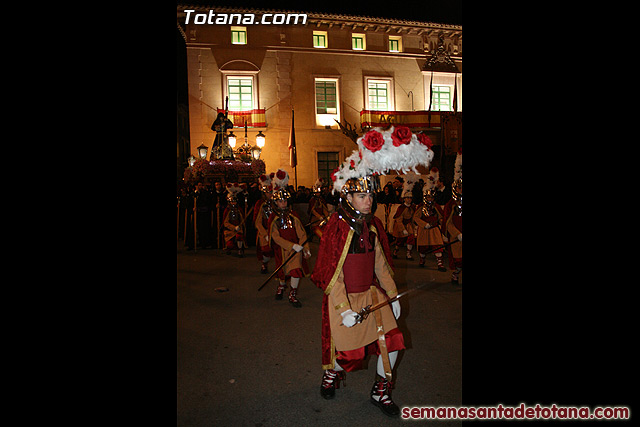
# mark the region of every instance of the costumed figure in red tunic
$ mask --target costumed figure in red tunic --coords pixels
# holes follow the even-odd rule
[[[433,167],[426,179],[423,189],[423,203],[416,208],[413,218],[416,234],[416,240],[420,257],[419,267],[424,267],[427,253],[428,251],[444,245],[441,232],[442,219],[444,214],[442,207],[435,203],[435,198],[438,191],[436,185],[439,179],[439,172],[437,168]],[[438,268],[438,271],[446,271],[443,260],[443,248],[435,250],[435,255]]]
[[[290,303],[296,308],[300,308],[301,304],[297,297],[297,292],[300,279],[309,275],[310,271],[307,260],[311,255],[306,233],[302,222],[297,213],[292,210],[290,194],[286,189],[289,179],[289,174],[280,168],[272,179],[272,184],[274,188],[272,199],[274,204],[273,211],[268,223],[269,239],[274,253],[277,269],[293,254],[296,254],[277,274],[279,281],[275,299],[282,300],[286,285],[286,280],[290,278],[291,289],[288,298]]]
[[[445,206],[444,211],[444,219],[442,227],[442,233],[451,241],[458,240],[450,245],[448,249],[449,265],[452,271],[451,282],[456,285],[460,284],[459,277],[462,270],[462,149],[460,148],[455,161],[454,174],[454,181],[452,187],[452,197]]]
[[[308,206],[308,215],[311,222],[311,229],[312,235],[322,236],[322,229],[328,220],[330,213],[327,204],[322,196],[322,191],[325,184],[323,179],[319,178],[312,188],[313,194]]]
[[[261,273],[265,275],[268,271],[268,264],[270,260],[274,255],[270,244],[269,243],[268,222],[270,217],[273,212],[272,199],[272,195],[273,187],[271,183],[271,177],[276,174],[272,173],[269,175],[261,175],[258,179],[259,184],[262,195],[262,199],[257,201],[254,207],[253,217],[253,221],[257,231],[256,242],[256,254],[258,259],[261,263]]]
[[[402,196],[403,203],[398,206],[393,217],[394,222],[393,225],[392,234],[395,238],[393,254],[393,258],[397,258],[398,251],[401,246],[407,248],[406,259],[411,260],[413,259],[411,252],[415,243],[415,234],[414,230],[413,217],[417,207],[413,202],[413,186],[418,179],[419,175],[411,173],[404,177]]]
[[[223,219],[225,246],[227,254],[231,254],[231,250],[238,249],[238,256],[243,257],[246,244],[244,240],[245,231],[244,228],[244,222],[245,218],[242,212],[238,207],[237,202],[237,197],[238,193],[242,192],[244,183],[240,185],[236,183],[227,183],[227,189],[228,193],[227,196],[228,204],[223,213]]]
[[[375,194],[379,187],[378,174],[394,170],[406,172],[419,164],[428,165],[434,156],[425,138],[412,134],[408,127],[398,126],[386,130],[375,128],[357,140],[358,147],[332,175],[334,183],[333,191],[340,194],[338,206],[323,230],[318,256],[311,279],[323,291],[322,316],[322,367],[324,371],[321,384],[321,396],[326,399],[334,398],[336,389],[345,378],[345,373],[360,369],[368,353],[378,355],[376,365],[377,376],[371,391],[370,400],[389,416],[397,416],[400,410],[391,398],[392,372],[399,351],[405,348],[403,335],[398,328],[396,321],[401,311],[399,300],[383,306],[364,319],[357,313],[367,306],[382,302],[399,294],[393,276],[394,270],[390,247],[383,223],[374,215],[376,208]]]

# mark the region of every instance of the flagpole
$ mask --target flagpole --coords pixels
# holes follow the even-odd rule
[[[290,134],[289,140],[290,160],[290,165],[294,170],[295,188],[296,193],[298,188],[297,177],[297,154],[295,138],[294,117],[294,110],[292,107],[292,118]]]
[[[454,73],[454,87],[453,104],[453,108],[454,116],[456,112],[457,114],[457,73]]]

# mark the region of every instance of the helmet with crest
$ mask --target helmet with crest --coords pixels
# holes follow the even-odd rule
[[[421,175],[415,173],[409,170],[404,176],[403,190],[401,194],[401,198],[413,198],[413,189],[416,182],[420,179]]]
[[[289,174],[285,170],[279,169],[272,178],[271,180],[273,187],[273,195],[272,199],[275,201],[282,200],[290,201],[291,196],[286,187],[287,187],[289,180]]]
[[[242,184],[234,183],[227,183],[226,188],[228,193],[227,194],[227,201],[233,204],[237,203],[237,195],[241,192],[243,191]]]
[[[439,180],[439,171],[436,167],[432,167],[429,172],[429,175],[426,176],[426,180],[423,189],[423,198],[426,200],[427,197],[431,198],[435,198],[437,190],[436,184]]]
[[[271,177],[268,175],[262,174],[258,179],[258,183],[260,187],[260,189],[263,193],[272,192],[273,189],[271,181]]]
[[[413,172],[418,175],[416,167],[421,164],[428,167],[434,155],[431,149],[432,143],[428,136],[421,134],[415,134],[406,126],[393,126],[388,129],[376,128],[369,131],[357,140],[358,149],[353,152],[332,174],[333,186],[333,192],[339,192],[341,197],[340,203],[343,211],[346,215],[357,220],[366,219],[374,213],[376,208],[375,199],[370,214],[364,215],[353,208],[346,198],[346,194],[359,193],[376,193],[379,188],[379,175],[384,175],[391,171]]]
[[[318,178],[312,188],[312,191],[314,195],[318,195],[322,192],[322,188],[323,188],[325,184],[323,178],[321,177],[319,178]]]

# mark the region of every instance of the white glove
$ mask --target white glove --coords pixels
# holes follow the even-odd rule
[[[398,300],[391,302],[391,306],[395,319],[397,319],[399,318],[401,313],[401,309],[400,304]]]
[[[402,233],[403,233],[404,236],[407,236],[409,234],[407,230],[405,228]]]
[[[356,323],[356,321],[357,313],[350,309],[349,309],[342,313],[341,314],[343,319],[342,324],[347,327],[353,327]]]
[[[432,227],[431,226],[428,222],[424,227],[424,229],[428,229]]]
[[[462,242],[462,233],[459,233],[457,237],[458,241]]]
[[[303,248],[303,247],[297,244],[293,244],[293,250],[297,251],[295,252],[300,252]]]

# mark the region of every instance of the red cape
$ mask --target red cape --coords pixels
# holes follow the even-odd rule
[[[396,219],[400,217],[404,210],[410,207],[411,209],[412,207],[414,211],[414,213],[417,208],[417,205],[412,203],[410,206],[406,206],[403,202],[397,209],[395,214],[393,218]]]
[[[265,201],[264,199],[260,199],[255,203],[253,213],[253,220],[254,224],[257,218],[260,213],[260,208],[261,210],[262,205]]]
[[[456,204],[454,200],[450,199],[444,206],[443,220],[441,226],[441,233],[446,236],[446,237],[451,238],[451,237],[448,232],[446,225],[447,222],[453,213]]]

